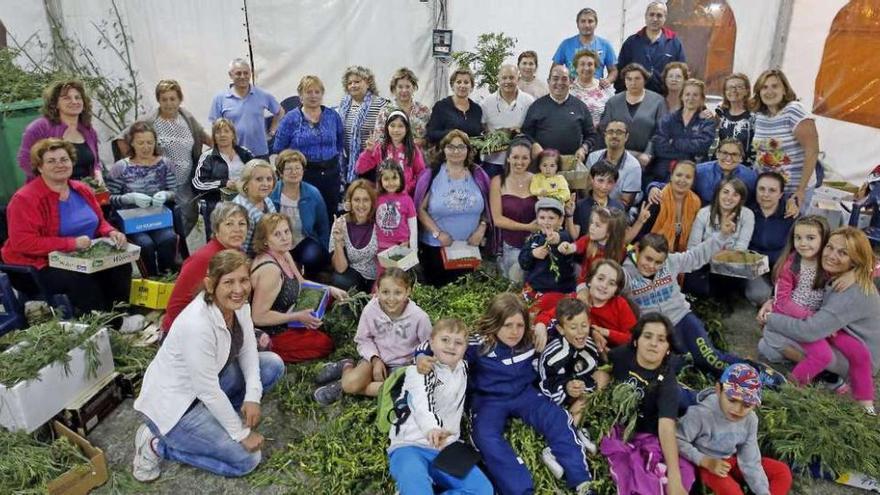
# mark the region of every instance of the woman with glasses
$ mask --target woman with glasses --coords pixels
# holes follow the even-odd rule
[[[750,84],[749,77],[741,73],[733,73],[725,78],[723,84],[723,99],[721,105],[715,109],[715,115],[717,122],[717,139],[719,143],[728,138],[735,138],[740,142],[745,153],[741,158],[743,163],[750,166],[753,162],[754,154],[751,147],[755,127],[755,117],[747,108]],[[721,146],[716,151],[716,158],[720,158],[717,153]]]
[[[454,241],[465,241],[472,246],[480,246],[490,228],[491,217],[488,197],[490,186],[489,178],[481,168],[474,164],[474,151],[466,134],[459,130],[452,130],[439,142],[437,159],[431,168],[422,172],[417,182],[414,199],[418,209],[418,217],[422,227],[419,234],[419,257],[428,283],[437,286],[446,285],[470,270],[445,270],[442,258],[442,248],[451,246]]]

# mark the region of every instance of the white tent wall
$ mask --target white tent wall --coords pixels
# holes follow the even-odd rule
[[[801,102],[810,110],[813,105],[815,82],[821,64],[826,39],[833,21],[839,10],[847,4],[847,0],[797,0],[794,5],[789,37],[782,66]],[[857,184],[861,183],[874,166],[880,163],[880,129],[829,118],[817,116],[816,121],[820,139],[820,148],[825,153],[824,161],[835,175]],[[872,60],[865,60],[864,63],[880,64],[880,54],[875,53]]]
[[[20,2],[10,1],[0,2],[0,18],[7,30],[8,36],[7,44],[11,47],[15,47],[14,39],[19,43],[25,44],[31,36],[35,35],[44,42],[49,43],[51,38],[49,26],[44,11],[42,2],[38,0],[29,0]],[[27,46],[31,56],[40,61],[44,55],[38,48],[35,37]],[[17,61],[23,68],[31,65],[25,56],[21,56]]]
[[[257,83],[275,95],[279,100],[295,94],[300,78],[308,74],[318,75],[325,85],[324,105],[336,107],[343,95],[341,77],[346,67],[356,65],[368,67],[374,74],[380,95],[390,98],[389,81],[394,71],[403,66],[413,69],[419,80],[419,90],[415,97],[430,106],[433,102],[433,60],[431,56],[432,5],[414,0],[384,0],[380,2],[337,0],[301,0],[294,2],[283,0],[248,1],[247,10]]]

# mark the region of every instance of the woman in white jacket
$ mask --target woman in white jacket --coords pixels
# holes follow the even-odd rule
[[[244,476],[258,466],[263,437],[254,430],[261,418],[260,401],[263,391],[271,387],[284,373],[284,364],[275,353],[257,351],[248,297],[251,291],[248,258],[240,251],[224,250],[212,257],[204,283],[205,289],[183,311],[173,323],[172,330],[146,371],[141,392],[133,407],[145,416],[145,423],[138,428],[135,438],[134,477],[141,481],[152,481],[160,476],[160,459],[179,461],[223,476]]]

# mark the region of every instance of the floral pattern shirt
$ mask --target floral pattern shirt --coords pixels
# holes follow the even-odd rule
[[[775,116],[770,116],[763,113],[757,113],[755,117],[755,128],[752,146],[755,154],[755,163],[759,173],[770,170],[779,172],[786,179],[785,194],[793,193],[798,187],[803,171],[805,151],[795,138],[794,131],[799,123],[807,119],[814,119],[798,101],[792,101]],[[812,188],[815,184],[815,171],[807,186]]]

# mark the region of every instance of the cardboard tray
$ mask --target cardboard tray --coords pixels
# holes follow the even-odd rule
[[[68,270],[88,274],[126,264],[139,259],[141,247],[128,242],[125,252],[112,254],[99,258],[89,259],[77,257],[65,252],[55,251],[49,253],[48,259],[48,263],[50,267]],[[101,239],[93,239],[92,244],[100,242],[108,242]]]
[[[738,278],[751,279],[755,279],[768,272],[769,272],[769,261],[767,256],[753,251],[723,250],[713,256],[710,263],[710,269],[711,273]],[[742,259],[747,256],[749,259]],[[729,256],[729,260],[724,258]]]
[[[562,171],[561,174],[566,180],[570,190],[580,190],[587,189],[590,182],[589,172],[581,170]]]
[[[386,269],[396,267],[406,271],[416,266],[419,262],[416,250],[397,245],[389,248],[377,254],[379,264]],[[395,255],[404,256],[400,259],[394,260],[390,258]]]
[[[94,376],[88,376],[85,352],[82,348],[72,349],[68,354],[71,358],[68,364],[69,373],[65,372],[64,364],[57,362],[41,369],[39,378],[18,383],[9,388],[0,383],[0,425],[10,430],[34,431],[64,409],[84,392],[103,380],[114,372],[113,358],[107,329],[101,329],[91,337],[97,341],[99,364]],[[10,358],[15,352],[14,347],[0,354],[0,359]],[[72,324],[81,328],[86,328],[81,324]],[[72,325],[63,321],[62,325]]]
[[[129,234],[151,231],[165,228],[172,227],[173,223],[173,218],[171,210],[162,206],[156,207],[121,209],[116,212],[121,221],[121,229],[124,233]]]
[[[468,245],[466,241],[454,241],[451,246],[441,248],[441,255],[443,263],[445,269],[449,270],[458,269],[470,269],[475,270],[480,266],[482,259],[479,247]]]
[[[327,286],[307,281],[301,284],[301,289],[319,289],[325,291],[316,310],[312,314],[319,319],[322,319],[326,311],[330,295]],[[289,322],[287,326],[290,328],[306,328],[301,322]],[[288,312],[291,312],[295,306],[295,305],[288,309]]]
[[[106,457],[102,450],[94,446],[84,438],[69,429],[60,423],[56,421],[52,424],[56,437],[67,437],[74,445],[78,446],[85,456],[90,460],[88,468],[84,466],[70,470],[49,483],[48,488],[48,495],[86,495],[96,488],[106,483],[109,478]]]
[[[131,304],[154,309],[165,309],[167,305],[175,284],[172,282],[160,282],[141,278],[137,278],[132,280],[129,300]]]

